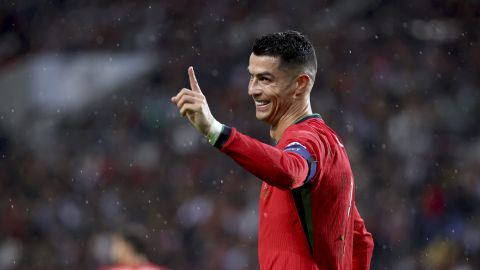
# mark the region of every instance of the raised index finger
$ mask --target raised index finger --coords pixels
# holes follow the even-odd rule
[[[188,73],[190,82],[191,90],[197,92],[201,92],[199,85],[194,72],[193,67],[190,66],[188,69]]]

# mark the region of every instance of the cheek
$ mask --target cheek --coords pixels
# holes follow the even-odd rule
[[[273,109],[275,112],[275,114],[280,114],[285,112],[290,107],[292,103],[292,99],[287,95],[282,95],[278,93],[274,93],[276,94],[271,98],[273,107]]]
[[[277,90],[279,89],[272,89],[269,94],[272,101],[273,101],[278,104],[282,104],[285,103],[285,98],[280,91]]]
[[[269,97],[270,99],[274,100],[278,100],[282,97],[281,96],[276,86],[272,85],[273,86],[267,86],[263,88],[265,89],[264,91],[265,95]]]

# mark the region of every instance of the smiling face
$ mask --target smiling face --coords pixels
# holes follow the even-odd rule
[[[288,110],[294,102],[296,79],[296,74],[280,68],[281,61],[279,57],[265,56],[258,56],[252,53],[249,60],[248,70],[250,74],[250,79],[248,89],[248,93],[254,100],[256,111],[256,118],[273,126],[277,124],[279,120]]]

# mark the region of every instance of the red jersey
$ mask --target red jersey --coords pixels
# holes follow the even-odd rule
[[[367,231],[355,205],[354,182],[348,158],[343,145],[334,131],[327,126],[317,113],[299,120],[285,130],[276,147],[268,145],[242,134],[235,129],[225,126],[215,146],[235,160],[240,165],[263,181],[260,197],[259,216],[259,236],[258,249],[260,269],[369,269],[373,248],[372,235]]]
[[[169,270],[166,268],[160,267],[150,263],[145,263],[147,264],[132,265],[114,265],[100,268],[100,270]]]

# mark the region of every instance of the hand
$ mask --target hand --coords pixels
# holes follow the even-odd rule
[[[191,90],[185,88],[181,89],[179,93],[175,96],[170,99],[179,108],[180,114],[184,117],[186,116],[193,126],[203,135],[207,135],[212,124],[215,120],[212,115],[210,111],[205,97],[200,89],[199,85],[194,72],[193,67],[189,67],[188,72]]]

